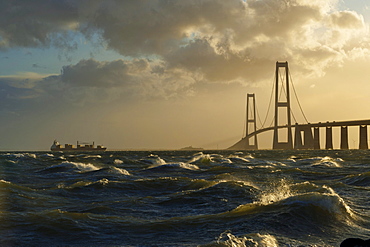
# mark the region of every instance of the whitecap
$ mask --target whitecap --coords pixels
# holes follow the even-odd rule
[[[45,154],[39,155],[42,157],[54,157],[54,155],[52,154],[47,153]]]
[[[115,159],[113,163],[116,165],[122,164],[123,162],[123,161],[119,159]]]
[[[281,179],[281,180],[275,183],[271,183],[272,187],[269,188],[263,192],[259,195],[258,203],[263,205],[267,205],[275,202],[283,200],[290,197],[294,195],[294,192],[292,192],[290,183],[285,179]]]
[[[120,168],[115,167],[111,167],[111,171],[118,174],[126,175],[130,176],[131,175],[127,170]]]
[[[16,158],[23,158],[27,157],[36,159],[36,157],[37,159],[36,154],[30,153],[7,153],[6,156]]]
[[[86,172],[99,170],[101,168],[98,168],[92,164],[90,163],[82,163],[72,162],[70,163],[77,167],[77,169],[78,169],[82,172]]]
[[[197,153],[197,154],[193,156],[193,158],[189,161],[186,163],[197,163],[208,164],[212,162],[213,161],[213,157],[212,156],[208,154],[204,154],[201,152]]]
[[[332,188],[325,185],[319,186],[309,182],[305,182],[296,184],[291,184],[286,179],[282,179],[276,183],[272,183],[272,187],[267,189],[258,196],[259,200],[254,203],[256,204],[263,205],[267,205],[275,203],[280,202],[285,205],[295,204],[314,205],[326,211],[338,215],[342,215],[345,211],[349,216],[354,217],[352,210],[345,202]]]
[[[18,161],[11,160],[7,160],[5,161],[11,163],[16,164],[17,162]]]
[[[102,179],[96,182],[99,183],[101,183],[99,184],[105,185],[109,184],[109,180],[105,178]]]
[[[267,234],[253,233],[242,236],[239,237],[235,236],[228,231],[226,231],[220,235],[217,241],[218,244],[220,244],[232,247],[239,246],[247,247],[250,246],[257,247],[255,246],[262,247],[278,247],[279,245],[277,239],[273,236],[269,234]]]
[[[75,168],[79,170],[79,172],[84,173],[82,172],[87,172],[99,170],[101,169],[97,167],[90,163],[86,163],[72,162],[64,162],[62,163],[54,166],[49,169],[52,169],[60,167],[70,167]]]
[[[311,165],[315,166],[332,167],[341,167],[341,164],[339,163],[343,162],[343,160],[339,158],[340,159],[334,159],[330,157],[326,156],[327,157],[320,158],[320,159]]]
[[[181,162],[179,163],[168,163],[161,165],[152,166],[147,169],[154,169],[171,168],[179,168],[189,170],[199,170],[199,167],[197,165],[186,163]]]
[[[0,178],[0,183],[11,184],[11,182],[1,179]]]
[[[157,155],[150,154],[147,158],[148,159],[141,160],[148,163],[150,163],[155,166],[163,165],[166,164],[165,160],[162,159]]]
[[[102,156],[100,155],[88,155],[84,156],[84,158],[102,158]]]
[[[248,159],[236,156],[232,156],[228,158],[233,162],[242,163],[250,163],[250,159],[249,161]]]
[[[55,159],[60,160],[65,160],[67,159],[63,156],[59,156],[61,157],[58,157]]]
[[[28,157],[36,159],[37,158],[36,154],[30,153],[26,153],[25,156],[29,156]]]
[[[352,210],[339,195],[332,191],[332,193],[323,193],[313,192],[296,195],[287,199],[282,203],[285,205],[299,204],[306,205],[313,205],[324,210],[332,215],[334,215],[342,217],[347,215],[351,217],[356,217]]]
[[[186,163],[180,163],[179,167],[180,166],[182,168],[190,170],[199,170],[199,167],[195,165]]]
[[[231,164],[233,163],[232,160],[231,160],[227,158],[218,158],[216,159],[212,159],[212,161],[214,161],[218,163],[225,164]]]

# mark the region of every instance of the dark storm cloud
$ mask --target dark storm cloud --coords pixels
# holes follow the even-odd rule
[[[101,31],[101,35],[108,44],[109,47],[124,55],[135,56],[153,54],[162,55],[170,51],[188,43],[189,38],[196,32],[206,33],[210,35],[227,30],[230,26],[236,26],[242,19],[246,9],[245,4],[239,0],[228,0],[230,1],[217,0],[187,1],[140,0],[136,1],[89,1],[89,7],[85,8],[81,11],[81,15],[86,21],[84,26],[86,31]]]
[[[191,76],[176,68],[164,68],[163,64],[151,62],[146,59],[118,60],[107,62],[103,62],[92,59],[82,60],[74,65],[64,66],[60,75],[41,75],[34,73],[28,73],[9,76],[0,76],[0,80],[2,95],[8,95],[2,99],[37,99],[41,101],[50,101],[54,102],[56,98],[59,103],[66,102],[72,102],[80,104],[87,102],[110,102],[122,98],[130,99],[141,98],[160,98],[185,97],[192,93],[191,85],[194,85],[194,80]]]
[[[78,15],[77,8],[71,4],[74,1],[60,0],[37,0],[33,1],[23,0],[14,0],[10,1],[0,1],[0,48],[15,47],[19,46],[24,47],[44,47],[53,44],[67,46],[69,46],[68,42],[64,42],[61,45],[61,37],[67,34],[67,32],[72,31],[78,20]]]
[[[118,60],[110,62],[100,62],[93,59],[86,60],[82,60],[75,65],[64,66],[61,76],[61,80],[66,83],[76,86],[83,86],[104,87],[119,86],[125,84],[131,83],[135,80],[134,75],[138,72],[146,70],[148,66],[148,62],[145,60],[137,60],[132,62],[128,62],[123,60]]]
[[[165,69],[161,64],[157,64],[146,59],[121,60],[123,59],[107,62],[103,62],[92,59],[82,60],[78,63],[74,65],[64,66],[61,75],[57,77],[62,83],[71,87],[85,87],[108,88],[115,88],[118,90],[124,90],[132,93],[141,94],[149,94],[157,96],[165,96],[178,90],[186,88],[193,83],[193,79],[177,71],[177,69]],[[148,89],[156,92],[144,92]],[[178,82],[171,85],[172,80]]]

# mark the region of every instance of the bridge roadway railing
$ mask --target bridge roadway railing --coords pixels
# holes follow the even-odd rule
[[[370,125],[370,119],[367,120],[338,121],[328,122],[323,122],[303,124],[299,124],[291,125],[290,127],[295,129],[294,141],[294,145],[289,145],[294,147],[294,149],[320,149],[320,141],[319,128],[326,128],[326,138],[325,149],[333,149],[333,142],[332,127],[340,127],[341,138],[340,149],[349,149],[348,140],[348,126],[359,126],[359,149],[368,149],[368,141],[367,126]],[[238,142],[228,149],[250,149],[251,145],[249,145],[249,139],[258,135],[259,134],[276,129],[281,129],[288,128],[290,125],[284,125],[280,126],[263,128],[249,134]],[[314,131],[312,135],[312,130]]]

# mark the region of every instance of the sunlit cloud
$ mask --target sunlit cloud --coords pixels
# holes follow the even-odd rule
[[[328,66],[339,66],[346,59],[353,55],[353,50],[368,49],[367,37],[368,27],[361,15],[353,11],[341,11],[337,9],[338,1],[320,1],[292,0],[288,1],[270,0],[236,0],[226,1],[220,0],[156,1],[104,1],[100,0],[82,1],[40,1],[37,6],[29,1],[17,1],[1,2],[1,7],[6,10],[0,19],[1,48],[14,47],[43,47],[54,46],[69,50],[78,49],[78,44],[69,42],[69,36],[79,33],[89,39],[99,34],[102,44],[126,57],[136,59],[100,62],[89,60],[82,60],[74,65],[68,65],[63,68],[62,81],[71,85],[99,87],[107,87],[123,85],[130,87],[139,83],[140,79],[155,83],[159,80],[159,84],[164,87],[181,88],[176,81],[169,83],[175,70],[180,79],[186,77],[187,85],[191,84],[188,78],[198,81],[221,82],[243,81],[245,83],[255,83],[266,78],[267,73],[271,68],[270,64],[278,60],[289,60],[297,65],[297,70],[304,74],[321,76]],[[158,70],[159,66],[162,74],[147,72]],[[41,15],[39,6],[43,6]]]
[[[6,10],[0,18],[0,49],[10,49],[16,47],[26,47],[31,52],[33,47],[43,48],[56,47],[64,53],[73,53],[83,43],[77,43],[75,37],[83,37],[85,41],[120,54],[122,59],[102,61],[90,58],[82,58],[76,62],[67,64],[60,68],[61,72],[53,75],[30,73],[18,74],[0,77],[2,106],[11,111],[16,107],[16,101],[35,103],[42,108],[45,102],[61,106],[76,105],[111,105],[118,102],[139,102],[149,99],[173,99],[193,97],[200,93],[204,85],[212,85],[215,90],[221,85],[237,83],[247,86],[264,85],[273,73],[274,63],[278,60],[289,61],[294,67],[294,73],[297,78],[322,78],[330,68],[342,67],[348,61],[367,61],[370,54],[368,25],[361,14],[354,11],[338,9],[338,1],[292,0],[288,1],[272,0],[240,0],[164,1],[160,0],[116,1],[91,0],[87,1],[40,1],[37,6],[43,6],[42,10],[29,1],[17,1],[0,2],[0,7]],[[319,82],[309,83],[310,91],[321,89]],[[41,65],[47,67],[43,61],[34,61],[30,66],[41,69]],[[24,109],[31,109],[31,104],[23,103]]]

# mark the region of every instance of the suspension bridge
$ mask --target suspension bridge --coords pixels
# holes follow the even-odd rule
[[[276,62],[275,79],[273,90],[275,89],[274,114],[272,126],[268,127],[263,127],[265,123],[263,123],[261,128],[257,129],[256,105],[255,94],[247,94],[246,113],[245,136],[239,141],[227,149],[242,150],[258,149],[258,135],[269,131],[273,131],[272,149],[281,149],[285,150],[298,149],[333,149],[333,128],[340,128],[340,149],[349,149],[348,127],[353,126],[358,127],[359,131],[359,142],[358,149],[368,149],[368,135],[367,126],[370,125],[370,119],[366,120],[341,121],[309,123],[303,112],[293,85],[293,90],[297,99],[298,105],[307,123],[302,124],[296,123],[292,125],[292,117],[295,119],[291,109],[290,84],[290,76],[288,62]],[[321,129],[325,129],[325,147],[321,147],[320,132]],[[271,93],[270,104],[271,104],[273,95]]]

